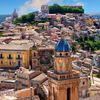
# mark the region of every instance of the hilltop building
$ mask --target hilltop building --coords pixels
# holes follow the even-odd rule
[[[48,5],[42,5],[41,7],[41,11],[39,12],[35,12],[35,20],[38,21],[39,21],[43,18],[47,18],[48,13],[49,15],[49,10]]]
[[[32,60],[31,58],[32,62],[32,69],[39,69],[43,71],[45,71],[51,67],[53,66],[53,59],[52,55],[54,54],[54,50],[53,46],[49,45],[48,46],[44,45],[45,46],[38,46],[40,47],[33,46],[32,50],[31,54],[32,52],[31,56]]]
[[[18,18],[18,14],[15,8],[14,10],[11,17],[12,17],[12,20],[16,20],[14,19]]]
[[[48,5],[43,5],[42,4],[41,9],[42,14],[49,14],[49,10]]]

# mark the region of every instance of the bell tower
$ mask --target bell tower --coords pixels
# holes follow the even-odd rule
[[[73,57],[71,57],[71,50],[70,46],[67,41],[63,38],[61,38],[59,42],[56,44],[55,49],[54,67],[54,69],[53,70],[49,70],[48,72],[49,84],[49,93],[48,100],[79,100],[79,77],[80,79],[79,74],[76,70],[73,70],[72,63],[73,59],[74,60],[76,59]]]

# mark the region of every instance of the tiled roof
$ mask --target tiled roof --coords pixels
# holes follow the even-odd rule
[[[32,48],[32,44],[28,45],[28,44],[19,45],[13,44],[0,44],[0,50],[29,50],[30,48],[31,46]]]

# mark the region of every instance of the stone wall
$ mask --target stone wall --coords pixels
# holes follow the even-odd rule
[[[78,100],[100,100],[100,94],[97,94],[99,95],[89,97],[87,98],[81,98]]]

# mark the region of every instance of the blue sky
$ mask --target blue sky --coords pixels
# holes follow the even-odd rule
[[[50,4],[57,3],[66,5],[71,4],[82,4],[84,6],[85,12],[86,13],[99,13],[100,11],[100,0],[47,0],[48,4]],[[11,14],[15,8],[16,9],[17,9],[18,12],[23,6],[24,4],[25,6],[27,2],[32,1],[30,0],[0,0],[0,14]],[[28,8],[28,12],[29,11],[35,10],[34,9],[33,10],[34,6],[33,4],[33,8],[31,7],[32,8]],[[40,1],[38,0],[32,0],[35,1]],[[39,0],[41,1],[43,0]]]

